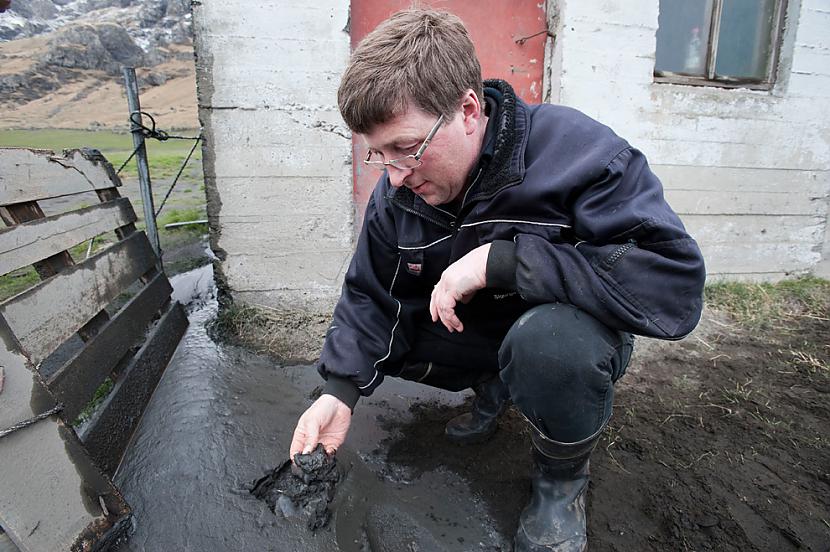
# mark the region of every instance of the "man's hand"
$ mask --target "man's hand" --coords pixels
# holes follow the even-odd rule
[[[322,443],[328,454],[334,454],[346,438],[351,419],[351,410],[345,403],[331,395],[323,394],[301,415],[296,426],[290,448],[290,457],[293,461],[295,454],[301,453],[306,454],[312,452],[318,443]]]
[[[449,266],[444,272],[432,292],[430,304],[430,312],[433,323],[439,320],[451,332],[455,331],[463,332],[463,325],[455,312],[455,308],[458,302],[466,303],[473,297],[476,291],[485,287],[486,283],[486,268],[490,244],[485,244],[473,250]]]

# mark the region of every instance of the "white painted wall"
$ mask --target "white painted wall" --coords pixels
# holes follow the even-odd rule
[[[830,235],[827,228],[830,171],[830,0],[790,0],[780,72],[776,87],[770,92],[653,83],[659,0],[604,0],[600,1],[552,0],[547,7],[557,36],[550,54],[550,100],[575,107],[605,123],[646,153],[656,173],[661,176],[670,202],[702,246],[710,276],[767,280],[810,271],[830,277]]]
[[[336,108],[336,90],[349,56],[348,1],[326,0],[303,4],[278,0],[217,2],[206,0],[193,3],[197,68],[199,111],[205,134],[203,152],[213,247],[221,259],[220,278],[237,301],[289,309],[329,310],[336,299],[352,249],[351,137]]]

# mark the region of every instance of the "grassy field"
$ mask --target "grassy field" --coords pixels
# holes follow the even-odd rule
[[[129,133],[119,133],[111,131],[86,131],[80,130],[51,129],[47,130],[0,130],[0,147],[25,147],[58,151],[86,147],[100,150],[116,169],[127,159],[134,149],[132,137]],[[147,142],[148,159],[151,166],[151,176],[163,178],[171,177],[175,175],[193,144],[192,140],[173,139],[161,142],[150,138]],[[124,176],[136,177],[136,164],[132,161],[124,168]],[[175,132],[179,136],[194,137],[198,135],[198,130]],[[191,160],[201,163],[201,148],[197,148]]]
[[[197,244],[206,242],[207,227],[202,224],[165,229],[164,224],[206,219],[206,203],[201,160],[201,148],[197,147],[157,219],[166,270],[170,274],[196,266],[203,261],[202,257],[191,258],[201,250]],[[131,134],[107,131],[55,130],[0,130],[0,147],[24,147],[57,151],[86,147],[100,150],[117,170],[133,151]],[[193,140],[170,140],[163,142],[148,139],[147,148],[155,207],[157,211],[193,144]],[[28,267],[0,277],[0,302],[28,288],[39,280],[33,268]],[[129,197],[139,218],[138,228],[144,229],[142,202],[134,157],[119,175],[122,181],[121,196]],[[90,205],[98,199],[88,193],[82,196],[61,199],[56,210],[62,212]],[[95,238],[91,253],[98,251],[116,239],[113,232]],[[89,243],[83,243],[71,248],[70,253],[76,262],[84,259],[89,251]],[[198,130],[176,132],[180,136],[197,136]]]

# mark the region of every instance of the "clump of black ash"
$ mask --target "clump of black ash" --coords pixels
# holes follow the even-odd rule
[[[308,528],[313,531],[327,525],[331,516],[328,506],[334,495],[336,485],[341,477],[336,467],[336,457],[327,455],[322,445],[318,445],[314,451],[308,454],[296,454],[293,462],[287,460],[260,479],[254,482],[251,494],[264,501],[274,514],[281,514],[287,518],[304,517],[307,521]]]

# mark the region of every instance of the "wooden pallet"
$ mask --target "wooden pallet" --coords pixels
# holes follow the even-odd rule
[[[0,432],[55,409],[59,412],[0,438],[0,529],[0,548],[16,546],[21,552],[104,550],[124,535],[131,523],[131,511],[111,479],[156,385],[186,328],[187,320],[182,306],[170,301],[171,287],[144,233],[135,229],[136,215],[128,199],[119,196],[120,182],[111,166],[97,150],[73,150],[57,156],[51,151],[0,148],[0,216],[7,227],[0,230],[0,275],[33,265],[42,281],[0,304],[0,367],[3,382],[0,391]],[[79,437],[72,424],[107,377],[114,382],[112,390]],[[116,241],[94,255],[74,260],[68,249],[108,232],[114,232]],[[43,205],[55,206],[55,198],[89,194],[98,199],[96,204],[46,216]],[[51,365],[48,375],[41,367]],[[135,293],[125,301],[125,292]]]

